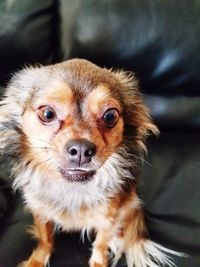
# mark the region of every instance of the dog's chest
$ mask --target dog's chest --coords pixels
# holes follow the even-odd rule
[[[56,216],[55,220],[61,225],[63,229],[68,230],[77,230],[86,229],[90,230],[95,229],[109,228],[111,224],[111,219],[108,214],[108,209],[107,205],[103,206],[99,205],[93,208],[82,208],[76,211],[72,212],[65,212],[61,215]]]
[[[84,230],[89,231],[93,229],[97,230],[102,229],[109,229],[117,224],[118,224],[117,220],[120,216],[120,211],[116,205],[109,201],[106,201],[102,203],[97,204],[93,206],[86,206],[84,205],[72,210],[66,208],[61,211],[57,206],[51,205],[47,205],[43,202],[32,198],[32,201],[27,203],[28,208],[31,210],[33,214],[37,214],[46,221],[53,221],[57,227],[66,231],[75,230]]]
[[[112,222],[114,225],[113,221],[113,217],[111,213],[109,212],[109,208],[107,204],[104,203],[104,205],[97,205],[94,207],[82,207],[78,209],[73,211],[65,210],[61,213],[52,207],[51,206],[47,207],[43,205],[40,205],[39,210],[38,208],[40,217],[42,216],[44,220],[51,221],[53,221],[57,227],[63,229],[64,231],[79,230],[84,230],[89,231],[94,229],[98,230],[99,229],[110,229]],[[36,212],[32,210],[34,214]]]

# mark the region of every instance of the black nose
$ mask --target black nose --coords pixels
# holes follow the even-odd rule
[[[82,140],[75,140],[69,141],[66,145],[67,155],[70,162],[71,163],[75,164],[75,166],[79,166],[80,167],[87,163],[89,163],[96,152],[96,146],[95,144],[84,139],[80,139]]]

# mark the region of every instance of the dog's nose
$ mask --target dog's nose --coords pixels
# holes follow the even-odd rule
[[[96,146],[95,144],[84,139],[80,140],[75,140],[69,141],[66,145],[67,154],[70,162],[80,167],[84,165],[85,163],[89,163],[96,152]]]

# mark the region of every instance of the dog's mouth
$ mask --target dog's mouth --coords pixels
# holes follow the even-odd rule
[[[67,179],[68,181],[75,182],[87,182],[91,180],[95,174],[96,172],[93,170],[76,169],[64,169],[60,168],[59,170],[63,178]]]

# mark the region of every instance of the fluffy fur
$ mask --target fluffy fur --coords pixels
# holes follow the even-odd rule
[[[173,252],[149,240],[143,214],[142,205],[136,193],[136,184],[140,174],[140,162],[146,149],[144,142],[149,133],[158,134],[158,130],[152,122],[147,109],[143,104],[135,77],[122,71],[117,72],[100,68],[86,60],[74,59],[52,66],[29,68],[21,71],[13,77],[0,104],[0,152],[11,159],[13,182],[14,188],[21,191],[27,208],[32,212],[35,219],[34,234],[38,241],[38,246],[27,261],[20,265],[26,267],[45,267],[53,249],[53,234],[55,226],[65,231],[78,230],[82,231],[82,236],[86,232],[95,231],[96,235],[91,258],[89,262],[90,267],[107,267],[109,259],[108,252],[109,247],[114,252],[113,267],[121,256],[125,254],[128,267],[154,267],[173,264],[167,254]],[[72,169],[66,150],[66,144],[72,140],[86,140],[95,144],[96,150],[90,161]],[[56,115],[50,122],[42,121],[39,114],[43,107],[50,107],[54,109]],[[64,173],[77,173],[77,167],[83,173],[94,173],[90,179],[82,181],[76,180],[80,176],[75,175],[75,181],[69,180]],[[116,120],[112,125],[106,125],[113,120],[112,114],[108,116],[108,122],[104,118],[104,113],[110,111],[115,112]]]

